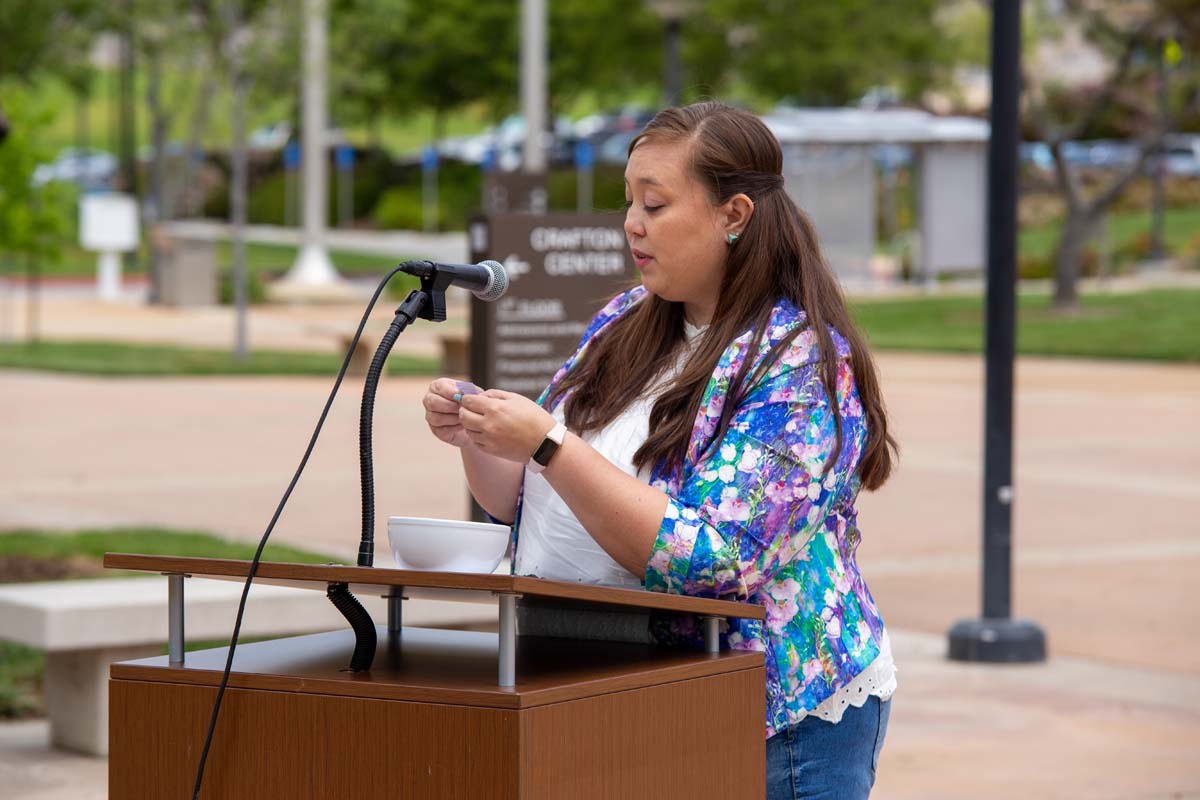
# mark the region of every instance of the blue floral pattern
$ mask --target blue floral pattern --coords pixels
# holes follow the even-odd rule
[[[836,428],[831,402],[820,375],[819,351],[812,330],[802,330],[740,402],[720,443],[713,442],[731,382],[746,358],[753,358],[748,375],[753,375],[768,351],[807,319],[803,311],[783,300],[774,307],[765,337],[751,354],[752,330],[735,339],[722,356],[704,393],[682,470],[670,475],[661,465],[652,472],[651,484],[668,495],[668,505],[646,568],[645,585],[649,590],[728,599],[763,605],[766,620],[728,620],[721,637],[729,648],[764,652],[767,682],[766,736],[792,725],[861,672],[878,655],[884,625],[854,559],[859,540],[854,504],[859,488],[857,469],[868,434],[844,339],[831,330],[838,356],[836,397],[842,420],[843,444],[835,466],[826,472],[823,467],[836,448]],[[543,397],[563,378],[598,334],[646,294],[640,287],[617,296],[592,320],[576,353],[559,370]],[[655,617],[652,631],[661,642],[700,643],[698,620],[676,616]]]

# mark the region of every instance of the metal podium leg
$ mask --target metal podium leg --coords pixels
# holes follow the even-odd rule
[[[500,594],[498,598],[499,602],[499,687],[515,687],[516,626],[516,595],[508,594]]]
[[[402,611],[403,587],[393,587],[390,593],[386,595],[388,619],[387,627],[389,635],[400,635],[402,624]]]
[[[183,665],[185,659],[184,652],[185,635],[184,620],[184,574],[168,574],[168,623],[169,627],[168,648],[169,664],[175,666]]]
[[[704,629],[704,635],[705,649],[707,653],[714,654],[719,653],[719,617],[703,617]]]

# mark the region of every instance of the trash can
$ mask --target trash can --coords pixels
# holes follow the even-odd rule
[[[217,247],[214,241],[162,233],[161,238],[162,254],[160,281],[160,299],[163,304],[176,307],[216,305],[218,301]]]

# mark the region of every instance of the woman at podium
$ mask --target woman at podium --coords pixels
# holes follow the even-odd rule
[[[764,124],[750,113],[711,102],[661,111],[631,143],[626,171],[626,236],[641,277],[640,284],[616,296],[592,320],[578,346],[537,402],[498,389],[470,395],[452,379],[436,379],[424,399],[427,422],[439,439],[460,448],[473,496],[492,517],[514,524],[514,568],[517,573],[743,601],[765,606],[766,621],[732,620],[722,632],[722,645],[766,654],[767,798],[809,796],[868,797],[896,684],[884,623],[856,564],[858,491],[876,489],[888,479],[895,452],[874,363],[818,246],[813,226],[784,190],[781,146]],[[660,643],[699,640],[693,621],[678,619],[648,631]]]

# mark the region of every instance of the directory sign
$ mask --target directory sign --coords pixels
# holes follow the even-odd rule
[[[471,377],[480,386],[517,392],[535,399],[574,350],[593,315],[615,294],[633,283],[636,275],[623,230],[623,214],[557,214],[536,215],[515,213],[478,218],[469,228],[473,262],[491,258],[505,265],[511,287],[505,296],[493,303],[472,300]]]

